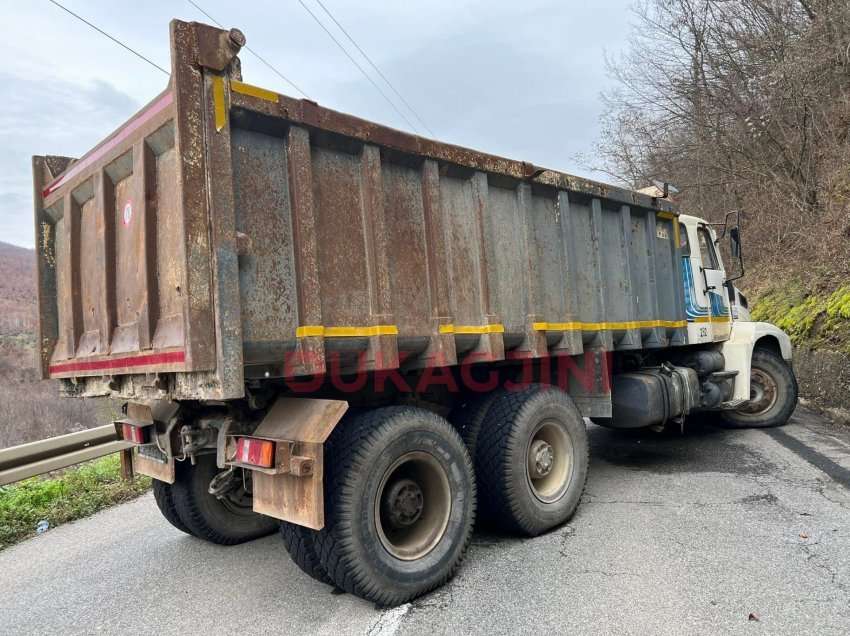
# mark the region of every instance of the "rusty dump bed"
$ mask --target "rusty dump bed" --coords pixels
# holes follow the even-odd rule
[[[643,195],[414,136],[242,83],[237,57],[242,34],[175,20],[171,26],[172,73],[169,88],[82,159],[34,157],[35,205],[39,285],[41,366],[44,377],[75,379],[65,387],[80,394],[113,393],[129,396],[166,392],[172,398],[234,398],[243,396],[246,379],[278,378],[325,371],[335,356],[355,356],[369,369],[455,364],[466,358],[490,360],[686,344],[686,319],[678,253],[678,223],[666,204]]]

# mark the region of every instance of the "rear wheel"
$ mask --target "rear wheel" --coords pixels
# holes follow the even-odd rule
[[[554,387],[535,385],[519,391],[500,391],[488,411],[477,440],[475,462],[480,504],[487,517],[509,531],[534,536],[565,522],[575,513],[585,486],[589,460],[589,446],[584,421],[568,395]]]
[[[787,423],[796,408],[798,393],[798,388],[796,378],[790,366],[776,353],[770,350],[757,348],[753,352],[751,363],[750,394],[752,399],[734,411],[724,411],[721,416],[727,425],[734,428],[764,428],[781,426]]]
[[[235,483],[233,488],[219,499],[208,492],[210,482],[220,471],[216,464],[215,454],[198,455],[194,466],[184,462],[178,463],[176,480],[171,489],[176,513],[191,534],[199,538],[222,545],[234,545],[270,534],[278,528],[279,522],[273,518],[253,512],[250,488],[250,474],[239,474],[234,477]]]
[[[316,531],[293,523],[281,522],[280,527],[281,534],[286,550],[295,564],[305,573],[314,579],[322,583],[333,585],[333,582],[322,565],[315,544]]]
[[[494,399],[498,394],[497,390],[489,393],[474,394],[454,408],[449,417],[450,422],[456,427],[468,450],[470,457],[474,457],[479,433],[488,411]]]
[[[171,484],[153,478],[152,483],[152,489],[156,503],[164,518],[173,526],[179,530],[187,534],[192,534],[192,533],[178,515],[174,502]]]
[[[388,407],[365,412],[340,424],[327,444],[326,505],[325,527],[315,535],[322,565],[337,587],[383,606],[400,604],[442,585],[454,574],[464,555],[470,538],[475,512],[475,484],[470,460],[458,434],[447,421],[428,411],[410,407]]]

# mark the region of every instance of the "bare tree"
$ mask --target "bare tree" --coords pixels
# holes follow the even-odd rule
[[[640,0],[635,7],[637,22],[627,54],[607,62],[617,87],[604,96],[606,107],[599,150],[605,172],[638,188],[652,179],[664,179],[679,186],[684,211],[718,220],[730,208],[744,211],[751,257],[782,272],[792,272],[795,262],[820,263],[827,277],[846,277],[850,271],[850,217],[848,203],[850,184],[850,3],[830,0]]]

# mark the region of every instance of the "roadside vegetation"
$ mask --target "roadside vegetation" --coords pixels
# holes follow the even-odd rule
[[[122,479],[119,454],[113,454],[52,475],[36,477],[11,485],[0,487],[0,550],[36,534],[39,524],[47,523],[50,528],[88,516],[106,507],[136,498],[150,489],[150,478],[138,477],[129,482]]]
[[[753,319],[772,322],[787,332],[796,346],[814,350],[823,349],[850,354],[850,285],[845,285],[832,292],[820,292],[814,289],[805,287],[799,282],[787,284],[779,288],[765,290],[760,296],[753,310]]]

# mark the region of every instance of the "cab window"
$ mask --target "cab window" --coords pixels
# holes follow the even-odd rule
[[[713,242],[709,233],[705,227],[699,227],[697,231],[700,253],[704,269],[719,269],[717,257],[714,248]]]
[[[680,252],[682,256],[690,256],[691,253],[687,230],[684,224],[679,223],[679,244]]]

